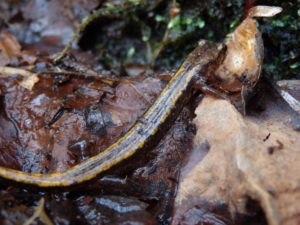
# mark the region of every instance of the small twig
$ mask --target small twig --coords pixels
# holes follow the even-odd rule
[[[161,52],[165,47],[167,45],[172,41],[169,39],[169,35],[172,29],[173,28],[169,27],[169,23],[180,11],[175,12],[177,13],[172,13],[172,9],[179,9],[177,8],[176,7],[176,0],[173,0],[168,19],[167,23],[167,27],[165,31],[164,35],[161,42],[160,42],[158,46],[154,51],[152,57],[151,69],[152,68],[154,68],[156,60]]]
[[[71,75],[80,76],[89,77],[98,78],[102,78],[104,77],[93,75],[95,74],[89,74],[80,72],[68,71],[41,71],[37,73],[40,74],[46,74],[61,75]]]
[[[62,51],[58,56],[54,58],[54,62],[56,62],[63,58],[66,54],[68,50],[71,46],[73,42],[77,39],[82,31],[84,31],[87,26],[93,21],[101,16],[111,16],[112,13],[116,16],[121,14],[128,9],[130,9],[135,4],[123,5],[115,5],[109,4],[111,5],[104,7],[106,8],[101,8],[97,10],[89,16],[83,18],[79,26],[76,30],[72,36],[70,40]],[[138,4],[143,1],[137,1]]]
[[[40,200],[38,205],[34,207],[34,214],[22,225],[29,225],[35,220],[38,218],[39,218],[47,225],[54,225],[44,210],[44,205],[45,201],[43,197]]]
[[[170,34],[170,30],[171,29],[167,28],[162,39],[162,40],[159,45],[154,51],[152,56],[152,60],[151,67],[152,69],[155,65],[156,60],[159,55],[164,48],[170,41],[169,39],[168,41],[169,32]]]
[[[83,18],[80,25],[79,26],[73,34],[71,38],[67,44],[61,52],[57,57],[55,57],[53,61],[56,62],[58,61],[65,56],[68,50],[71,46],[74,41],[78,38],[80,34],[92,21],[100,16],[102,12],[101,10],[98,10],[91,15],[91,16]]]
[[[97,74],[86,73],[70,71],[41,71],[37,73],[40,74],[45,74],[62,75],[70,75],[79,76],[87,78],[90,78],[101,79],[101,83],[102,82],[110,86],[113,86],[115,84],[116,80],[116,79],[107,78]]]

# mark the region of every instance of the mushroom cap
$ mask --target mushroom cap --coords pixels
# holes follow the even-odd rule
[[[253,88],[259,80],[261,72],[264,54],[264,48],[261,34],[257,28],[257,21],[252,17],[270,17],[275,15],[283,10],[279,7],[261,6],[257,6],[250,9],[248,15],[244,21],[237,27],[233,33],[229,34],[226,42],[227,50],[226,57],[223,63],[215,73],[214,78],[219,81],[218,83],[220,89],[230,92],[240,92],[243,86]]]

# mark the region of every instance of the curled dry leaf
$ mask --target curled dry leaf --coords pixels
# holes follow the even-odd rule
[[[12,63],[12,62],[17,60],[17,59],[21,54],[21,47],[19,43],[15,37],[9,33],[4,31],[0,33],[0,66],[3,66]]]
[[[39,80],[38,75],[29,71],[22,69],[10,67],[1,67],[0,65],[0,75],[10,75],[8,76],[17,75],[21,75],[23,78],[23,80],[19,82],[20,85],[25,88],[31,91],[34,86]]]
[[[26,50],[22,51],[21,46],[17,39],[11,34],[5,31],[4,31],[0,33],[0,66],[13,65],[18,65],[20,64],[20,60],[25,64],[32,64],[36,62],[37,58],[34,53],[34,51],[30,51]]]
[[[282,80],[275,83],[279,86],[275,86],[274,84],[276,90],[282,97],[290,106],[294,110],[300,115],[300,80]]]
[[[249,199],[257,201],[265,212],[268,223],[272,225],[287,224],[299,224],[300,220],[300,168],[299,164],[300,158],[300,144],[299,133],[291,128],[277,121],[257,124],[241,116],[232,105],[223,100],[217,100],[206,96],[196,111],[197,116],[194,121],[198,129],[194,142],[194,150],[187,164],[182,171],[178,192],[175,203],[175,212],[173,224],[180,224],[191,210],[201,206],[201,202],[206,201],[213,204],[222,203],[228,205],[231,212],[247,213],[246,206]],[[195,152],[203,152],[198,154],[195,158]]]
[[[20,85],[25,88],[29,90],[33,90],[32,89],[34,86],[39,80],[38,76],[36,75],[38,74],[33,73],[32,75],[26,78],[19,82]]]
[[[28,64],[34,63],[36,61],[36,57],[34,56],[32,52],[26,51],[21,52],[21,46],[17,40],[14,36],[7,32],[4,31],[0,33],[0,75],[4,74],[7,75],[19,75],[23,76],[23,80],[18,83],[23,87],[27,89],[32,90],[33,86],[39,81],[37,74],[21,69],[9,67],[5,67],[6,65],[11,64],[19,64],[18,59],[19,61],[19,57],[24,59],[22,60]]]

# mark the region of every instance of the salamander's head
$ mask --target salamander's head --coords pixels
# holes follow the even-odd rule
[[[211,64],[218,65],[214,68],[217,68],[223,61],[225,57],[226,48],[225,44],[219,43],[215,43],[205,40],[200,40],[196,49],[193,50],[188,56],[183,64],[184,67],[201,66],[206,66]]]

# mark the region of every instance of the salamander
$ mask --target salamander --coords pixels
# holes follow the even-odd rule
[[[104,151],[61,173],[41,174],[24,172],[8,168],[0,167],[0,177],[17,182],[43,187],[65,187],[81,183],[90,180],[130,157],[134,154],[147,149],[163,136],[163,131],[166,131],[166,127],[175,119],[185,104],[191,98],[195,84],[205,85],[206,77],[213,73],[223,61],[225,57],[226,48],[224,44],[210,43],[206,41],[199,41],[198,47],[190,53],[156,100],[143,116],[142,121],[137,121],[135,125],[122,137]]]

